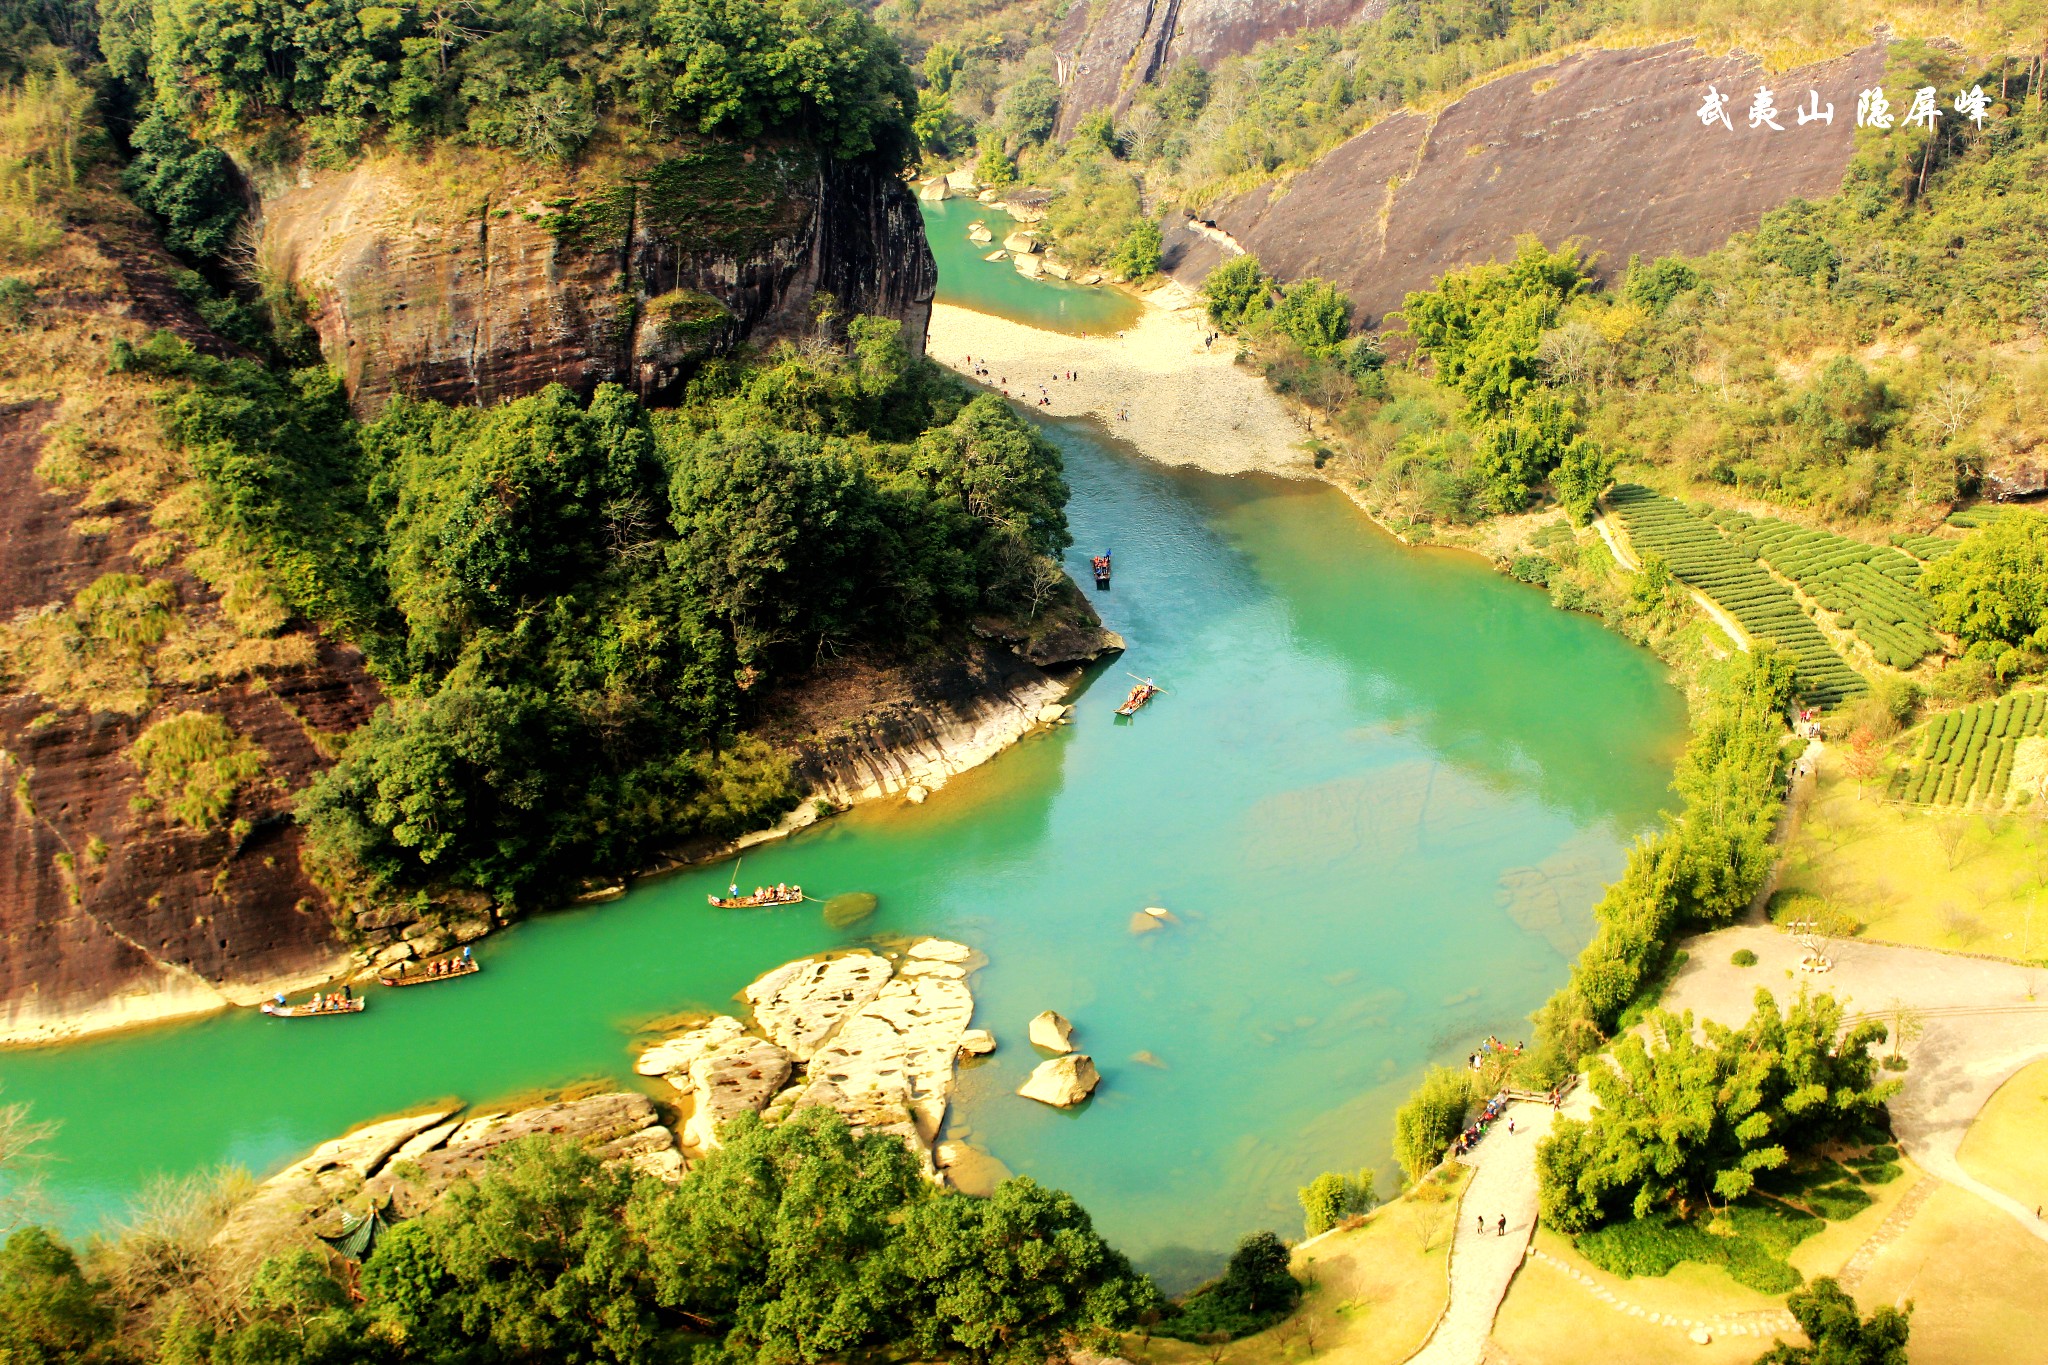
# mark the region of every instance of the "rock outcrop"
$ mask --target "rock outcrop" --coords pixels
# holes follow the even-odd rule
[[[1059,1108],[1071,1107],[1088,1099],[1098,1086],[1101,1077],[1088,1054],[1074,1053],[1040,1063],[1017,1092],[1021,1096]]]
[[[1445,270],[1512,254],[1516,236],[1532,232],[1549,244],[1583,237],[1600,275],[1614,277],[1633,255],[1704,252],[1755,226],[1761,215],[1795,197],[1822,197],[1837,191],[1853,147],[1856,91],[1883,80],[1883,49],[1873,45],[1844,58],[1771,75],[1746,56],[1709,57],[1687,42],[1643,48],[1588,51],[1487,83],[1433,114],[1396,113],[1351,139],[1290,180],[1261,187],[1210,210],[1217,232],[1179,228],[1168,234],[1163,264],[1182,283],[1195,285],[1230,253],[1218,233],[1238,242],[1281,278],[1325,277],[1351,293],[1360,325],[1380,326],[1409,290],[1426,287]],[[1782,131],[1747,126],[1749,95],[1765,84],[1779,93]],[[1696,116],[1711,85],[1731,98],[1732,130]],[[1798,125],[1790,111],[1812,91],[1833,108],[1833,121]]]
[[[923,940],[893,959],[867,951],[796,961],[763,975],[743,991],[761,1036],[747,1033],[738,1020],[725,1015],[643,1050],[635,1068],[642,1074],[660,1074],[691,1099],[692,1112],[683,1132],[687,1145],[701,1151],[717,1146],[719,1126],[742,1112],[765,1112],[772,1122],[803,1106],[834,1108],[857,1130],[899,1135],[934,1173],[933,1149],[950,1100],[956,1062],[969,1042],[974,1003],[965,979],[981,960],[970,947],[942,940]]]
[[[400,1218],[419,1212],[459,1180],[479,1176],[491,1154],[512,1141],[537,1134],[583,1141],[604,1161],[624,1161],[664,1178],[679,1178],[686,1166],[673,1138],[646,1095],[613,1092],[554,1102],[519,1111],[461,1119],[458,1110],[440,1109],[373,1123],[324,1144],[262,1183],[235,1211],[214,1238],[216,1247],[252,1259],[292,1245],[312,1246],[315,1232],[335,1232],[340,1208],[386,1201]]]
[[[261,262],[312,296],[323,353],[345,376],[359,408],[375,408],[394,390],[459,403],[487,403],[560,382],[580,392],[613,380],[656,402],[674,398],[699,362],[742,344],[815,336],[824,304],[841,320],[863,313],[899,319],[910,347],[921,353],[937,276],[913,191],[878,162],[837,160],[803,148],[697,139],[630,156],[613,150],[565,168],[484,149],[444,149],[431,158],[369,157],[342,171],[244,169],[261,196]]]
[[[1144,85],[1162,80],[1172,67],[1187,60],[1209,69],[1224,59],[1250,51],[1259,42],[1310,27],[1344,24],[1383,13],[1387,0],[1080,0],[1070,7],[1054,45],[1062,95],[1058,132],[1064,138],[1085,114],[1106,107],[1121,113]]]
[[[106,346],[165,328],[213,355],[232,351],[200,322],[169,282],[174,264],[138,224],[110,218],[73,226],[40,277],[38,322],[13,335],[46,398],[0,406],[0,620],[6,679],[0,683],[0,775],[10,802],[0,826],[0,1042],[38,1042],[206,1012],[325,980],[347,962],[328,898],[299,868],[300,831],[291,816],[296,793],[328,764],[333,740],[365,721],[381,696],[359,653],[297,624],[250,628],[181,557],[171,517],[152,518],[150,500],[166,472],[134,449],[133,432],[153,429],[151,380],[106,375]],[[188,710],[209,713],[266,755],[261,774],[240,786],[223,817],[196,829],[148,798],[132,746],[151,725]],[[111,573],[161,584],[165,640],[141,651],[121,675],[122,700],[93,685],[96,651],[76,602],[80,592]]]

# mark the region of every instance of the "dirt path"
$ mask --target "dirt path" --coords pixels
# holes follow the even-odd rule
[[[1739,651],[1749,652],[1751,645],[1749,636],[1734,619],[1702,592],[1681,583],[1702,611],[1724,631]],[[1619,564],[1629,572],[1639,572],[1640,565],[1628,547],[1625,530],[1617,527],[1604,510],[1595,515],[1594,525]]]
[[[1450,1294],[1445,1310],[1425,1347],[1409,1359],[1409,1365],[1479,1365],[1500,1304],[1527,1253],[1537,1216],[1536,1145],[1549,1133],[1556,1115],[1547,1103],[1513,1102],[1473,1151],[1459,1159],[1475,1171],[1463,1197],[1450,1263]],[[1499,1229],[1502,1215],[1507,1220],[1504,1234]]]
[[[1156,461],[1228,474],[1259,471],[1312,477],[1314,464],[1302,447],[1309,434],[1258,374],[1235,364],[1235,342],[1226,336],[1207,346],[1204,319],[1184,289],[1172,284],[1147,296],[1147,307],[1132,328],[1112,336],[1076,336],[1042,329],[945,304],[935,305],[926,349],[933,360],[1025,403],[1036,417],[1094,417],[1113,435]],[[973,373],[982,360],[992,369],[985,378]]]

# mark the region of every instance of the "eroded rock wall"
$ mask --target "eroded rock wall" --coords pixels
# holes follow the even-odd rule
[[[1306,28],[1345,24],[1384,13],[1387,0],[1080,0],[1070,10],[1055,45],[1063,90],[1058,134],[1064,138],[1083,115],[1101,108],[1125,109],[1139,89],[1162,78],[1174,65],[1187,60],[1209,69],[1225,59],[1249,51],[1260,42]]]
[[[583,393],[606,381],[623,383],[654,403],[672,400],[698,362],[741,345],[816,335],[821,308],[843,320],[862,313],[898,318],[910,347],[921,353],[937,274],[914,196],[899,179],[874,163],[838,161],[803,150],[706,142],[563,169],[490,152],[444,150],[427,159],[380,156],[334,172],[249,173],[261,196],[261,260],[311,294],[323,352],[345,375],[359,408],[375,408],[394,390],[454,402],[490,403],[559,382]]]
[[[1214,210],[1214,222],[1283,280],[1321,275],[1351,293],[1361,325],[1379,326],[1409,290],[1426,287],[1446,270],[1512,254],[1516,236],[1533,232],[1549,244],[1582,237],[1604,278],[1623,270],[1631,254],[1703,253],[1754,227],[1764,213],[1796,197],[1823,197],[1837,192],[1853,148],[1857,91],[1882,81],[1883,49],[1874,45],[1837,60],[1770,76],[1746,56],[1710,57],[1686,42],[1645,48],[1590,51],[1489,83],[1432,115],[1396,114],[1346,142],[1289,182],[1261,187]],[[1211,237],[1180,229],[1169,235],[1165,264],[1175,277],[1193,286],[1230,252]],[[1748,125],[1750,99],[1763,86],[1773,90],[1783,131]],[[1732,129],[1697,117],[1710,85],[1728,97]],[[1833,121],[1798,124],[1793,111],[1812,91],[1833,108]]]
[[[363,723],[380,695],[356,650],[313,638],[310,663],[208,686],[159,686],[148,708],[135,716],[73,705],[19,688],[0,695],[0,778],[7,806],[0,818],[0,1041],[34,1041],[202,1012],[326,978],[345,961],[327,900],[299,867],[300,832],[290,817],[294,795],[326,762],[315,736],[339,735]],[[186,630],[198,631],[219,620],[216,595],[182,569],[145,566],[135,545],[148,526],[132,509],[88,533],[77,526],[77,497],[48,492],[34,472],[53,405],[25,404],[0,413],[0,619],[19,620],[69,600],[104,573],[132,573],[170,583]],[[242,787],[228,816],[206,831],[193,829],[144,804],[142,774],[129,749],[149,725],[187,709],[213,713],[266,754],[263,774]]]

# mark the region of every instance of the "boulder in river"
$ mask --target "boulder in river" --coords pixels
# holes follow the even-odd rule
[[[1029,1024],[1029,1038],[1034,1045],[1058,1053],[1069,1053],[1073,1051],[1071,1039],[1073,1026],[1066,1018],[1054,1011],[1047,1010],[1034,1017]]]
[[[1015,231],[1006,236],[1002,243],[1005,249],[1016,255],[1027,255],[1037,252],[1040,244],[1033,234],[1022,231]]]
[[[1013,256],[1013,264],[1018,273],[1028,278],[1037,279],[1043,272],[1043,265],[1039,258],[1031,254],[1018,253]]]
[[[982,1029],[969,1029],[962,1035],[959,1052],[962,1057],[977,1057],[992,1054],[996,1049],[996,1040],[990,1031]]]
[[[983,258],[986,262],[995,263],[1000,262],[1008,258],[1009,253],[1000,249],[989,253]]]
[[[969,225],[968,236],[971,241],[978,244],[986,244],[993,241],[993,233],[983,222],[977,221]]]
[[[1065,1108],[1078,1104],[1090,1097],[1099,1083],[1099,1073],[1088,1054],[1073,1053],[1040,1063],[1017,1093],[1022,1096],[1056,1107]]]
[[[923,202],[942,202],[950,198],[950,188],[943,176],[918,183],[917,197]]]

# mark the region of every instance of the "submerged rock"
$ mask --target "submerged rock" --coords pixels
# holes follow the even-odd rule
[[[1039,1063],[1017,1094],[1056,1107],[1071,1107],[1089,1098],[1099,1084],[1100,1075],[1088,1054],[1075,1053]]]
[[[1053,1052],[1068,1053],[1073,1051],[1071,1040],[1073,1027],[1066,1018],[1054,1011],[1047,1010],[1034,1017],[1029,1024],[1029,1038],[1032,1044]]]

